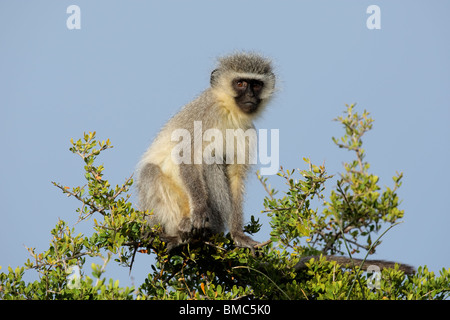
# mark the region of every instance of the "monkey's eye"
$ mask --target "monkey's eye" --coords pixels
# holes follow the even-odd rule
[[[253,84],[252,88],[254,89],[252,90],[259,91],[262,89],[262,84],[258,83],[254,83],[256,84]]]
[[[247,87],[247,82],[243,81],[237,81],[236,85],[238,86],[236,87],[243,88]]]

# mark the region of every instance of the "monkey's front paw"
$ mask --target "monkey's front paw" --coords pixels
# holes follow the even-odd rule
[[[188,239],[191,237],[193,230],[193,225],[191,220],[189,217],[185,217],[179,222],[178,227],[180,237],[183,241]]]
[[[211,211],[208,207],[204,209],[194,213],[192,219],[192,228],[193,236],[196,237],[208,237],[212,234],[211,229],[212,231],[211,225],[212,221],[211,220]]]
[[[187,217],[183,218],[179,223],[178,227],[182,240],[188,240],[194,238],[205,238],[210,237],[212,233],[210,227],[210,218],[207,212],[201,212],[193,215],[192,219]]]
[[[211,210],[208,208],[204,208],[202,209],[197,211],[193,213],[192,218],[192,224],[193,228],[198,230],[208,228],[210,223]]]
[[[192,223],[190,218],[186,217],[185,217],[179,222],[178,227],[179,231],[185,233],[191,232],[192,228]]]

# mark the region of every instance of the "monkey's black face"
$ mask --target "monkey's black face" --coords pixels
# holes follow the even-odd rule
[[[250,114],[255,112],[258,108],[261,101],[260,97],[264,84],[263,82],[258,80],[252,79],[236,79],[232,81],[232,86],[236,94],[235,101],[239,108],[244,112]]]

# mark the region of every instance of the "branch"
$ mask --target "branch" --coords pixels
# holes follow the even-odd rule
[[[105,210],[105,208],[99,208],[93,203],[89,201],[87,201],[82,197],[79,195],[82,189],[83,190],[86,186],[86,185],[81,188],[79,192],[75,193],[69,190],[55,182],[52,181],[53,186],[54,185],[63,191],[63,193],[68,194],[68,196],[72,196],[83,203],[85,205],[89,206],[92,210],[91,214],[95,213],[93,212],[98,212],[103,215],[106,215]]]
[[[130,181],[132,180],[133,174],[131,174],[131,176],[124,182],[126,183],[123,183],[120,189],[113,195],[111,200],[116,200],[114,199],[118,196],[123,192],[126,191],[126,188]],[[130,196],[132,195],[128,195],[128,199]]]
[[[338,263],[341,267],[346,268],[352,269],[354,265],[359,265],[362,270],[366,271],[369,267],[373,265],[377,266],[381,269],[394,269],[396,264],[399,264],[399,269],[409,275],[415,273],[415,268],[409,265],[405,264],[401,264],[397,262],[382,260],[367,260],[347,257],[343,256],[326,255],[320,256],[316,255],[314,256],[309,256],[301,258],[299,262],[294,266],[294,270],[298,272],[299,271],[305,270],[308,268],[306,264],[312,259],[318,260],[322,257],[331,262],[334,261]]]
[[[57,259],[51,263],[41,261],[43,260],[38,258],[39,255],[34,253],[32,249],[27,247],[25,247],[28,251],[35,259],[35,265],[29,268],[38,269],[44,266],[54,266],[71,260],[80,258],[83,256],[88,255],[92,257],[96,254],[92,251],[81,252],[69,257]]]

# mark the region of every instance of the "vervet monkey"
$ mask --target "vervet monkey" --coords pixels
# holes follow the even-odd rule
[[[258,243],[243,233],[243,199],[245,180],[250,167],[249,162],[252,145],[246,138],[245,143],[238,144],[234,140],[218,141],[227,147],[208,149],[203,141],[207,133],[218,132],[222,135],[215,135],[215,139],[227,137],[227,130],[243,130],[254,129],[253,120],[262,112],[274,93],[276,77],[270,60],[254,53],[239,52],[218,59],[217,68],[211,73],[210,86],[194,100],[186,105],[166,123],[142,158],[138,166],[137,188],[139,196],[140,210],[154,210],[149,219],[150,224],[160,224],[163,231],[162,239],[166,241],[169,249],[194,237],[207,235],[223,232],[228,228],[235,245],[252,249]],[[247,161],[237,161],[243,157]]]

